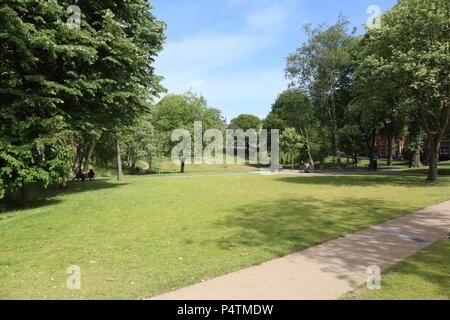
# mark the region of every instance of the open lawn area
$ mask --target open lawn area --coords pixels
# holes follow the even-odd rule
[[[450,300],[450,240],[442,240],[418,252],[414,255],[407,259],[386,270],[382,275],[382,286],[380,290],[369,290],[364,287],[361,287],[346,295],[343,299],[378,300]]]
[[[197,177],[166,179],[133,178],[121,183],[111,180],[98,180],[94,182],[71,183],[67,191],[57,194],[53,191],[40,192],[36,187],[30,195],[30,210],[14,211],[15,201],[0,202],[0,299],[139,299],[191,284],[291,253],[434,204],[450,199],[450,178],[441,178],[437,184],[426,183],[423,176],[380,175],[271,176],[243,175],[241,176]],[[82,288],[78,292],[66,288],[67,268],[73,265],[80,266],[82,275]]]

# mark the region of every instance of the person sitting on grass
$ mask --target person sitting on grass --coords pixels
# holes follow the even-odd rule
[[[88,172],[87,176],[90,180],[91,182],[95,177],[95,173],[91,168],[89,172]]]

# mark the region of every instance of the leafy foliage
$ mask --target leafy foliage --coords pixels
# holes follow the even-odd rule
[[[235,130],[240,129],[244,131],[244,132],[250,129],[253,129],[257,131],[261,128],[262,122],[259,118],[253,115],[246,114],[242,114],[237,117],[231,120],[229,127],[230,128]]]

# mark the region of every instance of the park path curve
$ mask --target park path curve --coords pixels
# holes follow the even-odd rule
[[[382,270],[408,257],[428,245],[448,235],[450,231],[450,200],[384,223],[377,226],[373,226],[334,240],[304,250],[287,256],[183,288],[150,298],[157,300],[323,300],[338,299],[347,292],[364,283],[368,278],[367,267],[374,265],[379,266]]]

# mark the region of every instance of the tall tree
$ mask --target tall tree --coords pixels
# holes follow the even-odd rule
[[[96,30],[99,43],[98,52],[99,58],[97,63],[93,65],[94,73],[100,75],[96,81],[100,86],[96,99],[96,104],[100,106],[103,112],[97,115],[100,123],[115,133],[117,157],[118,180],[123,179],[121,164],[120,129],[133,124],[142,114],[150,114],[150,106],[148,102],[164,90],[160,84],[162,78],[155,75],[153,64],[155,57],[161,49],[165,38],[164,34],[165,24],[157,20],[151,13],[152,6],[145,0],[134,0],[114,2],[110,1],[84,1],[85,8],[83,9],[87,22],[92,24]]]
[[[50,2],[26,0],[21,1],[5,0],[0,5],[0,110],[0,189],[14,191],[20,188],[24,196],[26,183],[32,181],[41,181],[46,186],[52,183],[61,181],[69,169],[71,158],[74,152],[71,140],[74,136],[66,103],[81,94],[78,83],[84,82],[77,78],[76,71],[83,66],[91,64],[95,59],[94,39],[89,28],[82,30],[71,30],[62,19],[66,14],[67,1],[64,6],[59,2]],[[0,197],[5,194],[1,190]]]
[[[31,146],[41,137],[54,134],[51,128],[42,124],[50,122],[59,123],[53,127],[73,131],[66,136],[72,138],[85,136],[93,129],[113,131],[131,123],[142,114],[150,111],[147,101],[162,91],[159,78],[155,73],[152,65],[157,54],[163,47],[165,24],[157,20],[151,13],[152,6],[145,0],[114,1],[106,0],[78,1],[82,15],[80,28],[72,28],[66,22],[68,17],[67,10],[72,1],[4,0],[0,6],[0,70],[1,116],[6,124],[2,129],[3,142],[0,146],[2,150],[12,150],[27,143]],[[6,167],[21,161],[26,164],[28,160],[18,158],[22,153],[17,152],[15,156],[5,155],[2,164]],[[64,178],[55,171],[47,173],[56,181]],[[83,142],[66,141],[63,145],[80,147]],[[7,181],[11,190],[16,184],[3,178],[3,184]],[[26,133],[10,129],[10,125],[16,129],[27,129]],[[73,159],[66,162],[66,174]],[[27,179],[33,179],[38,176],[29,174]],[[93,144],[90,140],[88,149],[88,155]],[[52,147],[54,153],[62,148]]]
[[[348,82],[351,74],[352,64],[352,58],[351,51],[354,41],[354,37],[349,33],[348,28],[349,21],[341,16],[337,23],[332,26],[321,25],[315,29],[310,25],[305,25],[304,28],[309,38],[307,43],[303,44],[296,52],[288,57],[286,71],[286,76],[292,81],[291,86],[297,86],[305,90],[316,103],[325,109],[329,117],[331,130],[333,134],[336,158],[338,168],[341,168],[341,157],[338,120],[340,110],[342,106],[336,104],[336,92]]]
[[[429,164],[428,181],[437,182],[437,167],[439,159],[440,144],[443,136],[448,127],[450,111],[450,48],[449,36],[450,32],[450,2],[440,0],[400,0],[392,9],[383,14],[381,22],[381,27],[370,30],[365,36],[364,43],[365,49],[368,53],[362,62],[366,69],[370,69],[374,76],[383,79],[389,79],[389,83],[396,83],[401,99],[399,103],[400,107],[408,113],[412,119],[422,124],[426,131],[429,148]]]

